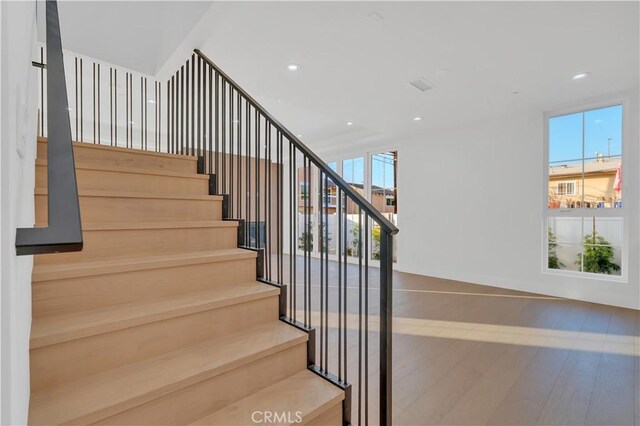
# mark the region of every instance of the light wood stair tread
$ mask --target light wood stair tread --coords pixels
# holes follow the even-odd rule
[[[288,419],[294,422],[269,422],[270,425],[288,425],[296,422],[296,412],[300,412],[303,422],[309,421],[316,417],[330,407],[338,403],[344,399],[344,392],[317,375],[308,370],[304,370],[229,405],[191,424],[194,425],[244,425],[253,424],[252,413],[256,411],[269,412],[281,414],[290,414]]]
[[[175,171],[137,168],[133,167],[119,166],[106,165],[98,163],[84,162],[75,162],[75,169],[84,169],[120,173],[141,174],[145,175],[169,177],[187,178],[203,180],[208,180],[209,176],[205,174],[191,173],[182,173]],[[47,166],[48,162],[46,159],[36,159],[36,166]]]
[[[270,323],[234,334],[201,343],[149,359],[42,390],[32,394],[29,422],[33,424],[58,424],[73,421],[79,423],[91,423],[201,381],[210,378],[264,357],[303,343],[307,340],[307,334],[275,319]]]
[[[238,221],[230,220],[217,220],[212,221],[178,221],[156,222],[109,222],[83,223],[82,226],[83,231],[114,230],[132,230],[155,229],[169,229],[192,228],[215,228],[238,227]],[[42,224],[38,224],[35,226],[47,226]]]
[[[218,308],[271,296],[279,295],[279,289],[269,285],[257,282],[250,283],[238,284],[165,297],[157,298],[142,302],[128,303],[107,308],[63,315],[41,317],[33,319],[30,343],[31,349],[131,327],[175,317]]]
[[[73,278],[86,276],[108,274],[133,271],[189,265],[252,258],[258,256],[254,251],[236,248],[211,251],[179,253],[180,254],[146,256],[112,259],[89,262],[68,263],[60,264],[40,264],[34,265],[32,276],[32,282]]]
[[[116,198],[123,198],[166,199],[191,200],[202,200],[206,201],[215,200],[220,201],[224,198],[220,195],[206,195],[184,194],[171,194],[155,193],[133,192],[110,191],[87,189],[80,189],[77,194],[81,197],[93,197]],[[47,195],[48,193],[47,188],[35,188],[35,195]]]
[[[191,156],[180,154],[165,153],[134,148],[118,147],[109,145],[90,143],[88,142],[72,141],[74,147],[78,147],[87,148],[110,151],[115,151],[130,154],[138,154],[143,155],[177,159],[197,163],[197,156]],[[48,138],[44,137],[37,137],[38,142],[48,143]]]

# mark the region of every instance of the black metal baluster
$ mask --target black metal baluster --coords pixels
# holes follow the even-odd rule
[[[265,116],[264,125],[264,205],[264,244],[265,272],[268,280],[271,280],[271,258],[270,254],[271,250],[270,240],[271,236],[271,227],[269,222],[271,219],[269,213],[269,206],[271,205],[271,201],[269,189],[271,188],[269,181],[271,177],[271,165],[269,160],[270,154],[269,150],[271,143],[271,125]]]
[[[344,383],[348,382],[348,331],[347,324],[348,320],[347,316],[348,312],[348,279],[347,275],[348,259],[348,253],[347,249],[348,245],[348,240],[347,236],[348,230],[348,198],[345,191],[344,198],[344,204],[345,210],[343,228],[343,241],[344,245],[343,264],[344,271],[343,286],[343,327],[344,331],[343,336],[343,345],[344,349],[343,353],[344,375]]]
[[[44,127],[45,119],[45,109],[44,107],[45,103],[44,98],[45,94],[44,87],[44,72],[45,68],[44,66],[40,68],[40,99],[40,136],[43,137],[45,136],[44,130],[45,126]],[[42,46],[40,49],[40,63],[44,65],[44,49]]]
[[[109,87],[110,99],[110,145],[112,146],[114,145],[113,124],[114,119],[113,118],[113,70],[110,66],[110,83]]]
[[[222,190],[222,194],[227,194],[227,177],[226,170],[227,172],[226,155],[226,117],[226,91],[227,85],[226,81],[222,78],[221,97],[221,115],[222,113],[221,122],[221,168]]]
[[[195,109],[195,69],[196,67],[195,54],[193,54],[191,60],[191,77],[190,81],[191,95],[191,107],[190,111],[191,117],[191,136],[188,140],[190,148],[187,155],[195,156],[195,144],[196,140],[195,133],[195,118],[196,114]]]
[[[82,142],[84,141],[83,136],[83,60],[84,59],[80,58],[80,141]]]
[[[342,194],[342,190],[338,188],[337,193],[337,221],[338,237],[336,255],[337,253],[338,296],[338,323],[337,327],[338,331],[338,378],[343,382],[347,381],[343,379],[342,360],[342,335],[343,331],[342,326],[342,306],[343,302],[342,297],[342,257],[341,253],[343,248],[342,237],[343,236],[342,227],[343,222],[342,220],[343,212],[342,201],[343,199]]]
[[[368,395],[369,397],[368,384],[369,373],[368,364],[369,359],[368,340],[368,335],[369,311],[368,307],[369,303],[369,235],[369,217],[365,214],[364,220],[365,226],[365,239],[364,248],[365,252],[364,259],[364,355],[364,393],[365,397],[364,402],[364,422],[367,426],[369,424],[368,413]]]
[[[114,81],[115,85],[114,90],[114,121],[115,119],[114,128],[114,142],[115,146],[118,146],[117,133],[118,128],[117,125],[118,121],[117,110],[117,69],[114,69]]]
[[[246,121],[247,119],[246,140],[246,182],[247,186],[246,193],[246,210],[245,214],[246,218],[245,225],[245,245],[249,247],[250,237],[251,209],[251,140],[252,136],[251,123],[252,111],[251,105],[247,102]]]
[[[256,109],[255,138],[255,192],[256,196],[255,207],[255,247],[260,249],[260,206],[261,202],[260,185],[260,139],[261,117],[258,111]]]
[[[291,140],[290,142],[292,155],[290,156],[292,163],[292,168],[290,172],[291,178],[291,192],[293,195],[291,212],[292,212],[293,233],[291,235],[291,239],[292,243],[291,248],[291,257],[292,271],[293,307],[292,309],[294,322],[297,318],[297,273],[296,269],[297,265],[297,246],[296,242],[298,237],[297,233],[298,211],[299,208],[298,203],[298,186],[297,182],[298,176],[296,164],[297,156],[296,147],[292,145]]]
[[[325,335],[325,351],[324,355],[325,363],[325,372],[328,372],[329,366],[328,367],[329,329],[329,307],[328,309],[329,301],[329,257],[330,253],[329,238],[329,218],[328,213],[329,205],[328,190],[329,192],[328,181],[328,176],[324,174],[324,218],[324,227],[323,249],[325,252],[325,265],[324,263],[325,271],[324,275],[325,281],[325,325],[324,329]]]
[[[146,124],[145,119],[145,104],[144,106],[145,100],[145,96],[143,84],[145,78],[141,76],[140,79],[140,108],[141,106],[140,112],[141,116],[140,127],[140,134],[141,138],[140,141],[141,149],[146,149],[145,142],[145,138],[144,129]]]
[[[79,97],[78,82],[78,59],[79,58],[75,57],[75,133],[74,138],[76,141],[79,140],[79,116],[78,101]]]
[[[130,83],[130,97],[129,101],[130,103],[129,107],[130,117],[129,123],[130,129],[131,149],[134,145],[133,128],[133,101],[134,97],[133,82],[133,73],[129,73]]]
[[[217,170],[214,170],[213,165],[213,109],[213,69],[209,67],[209,173],[213,174],[217,173]],[[216,112],[218,109],[218,104],[216,104]],[[216,83],[218,80],[216,77]],[[215,177],[218,178],[218,176]]]
[[[234,91],[233,86],[229,85],[229,134],[229,190],[228,202],[230,217],[236,217],[233,215],[234,199],[234,154],[235,138],[234,140],[235,132],[235,119],[234,115],[235,111],[234,104]]]
[[[101,77],[100,72],[101,68],[100,64],[97,64],[97,74],[98,78],[97,87],[97,97],[98,101],[97,108],[98,109],[97,114],[98,121],[97,124],[98,132],[97,130],[98,138],[98,143],[101,144]]]
[[[392,273],[393,251],[393,236],[385,230],[381,229],[380,254],[380,389],[380,416],[379,420],[381,424],[392,425],[392,420],[392,333]]]
[[[180,151],[179,153],[184,154],[185,132],[185,128],[184,124],[185,118],[184,110],[185,94],[185,75],[184,77],[185,66],[183,65],[180,72],[180,142],[179,147],[180,145]],[[178,153],[178,147],[176,147],[176,153]]]
[[[362,225],[361,220],[362,214],[361,207],[358,207],[358,240],[357,244],[358,248],[358,325],[358,424],[361,424],[362,410],[362,369],[363,365],[362,358],[362,353],[363,339],[362,332],[363,328],[362,324],[363,320],[362,316],[363,308],[363,296],[362,289],[363,291],[362,270]]]
[[[144,79],[144,99],[143,103],[144,107],[144,149],[148,151],[148,94],[148,89],[147,87],[148,81],[146,77]]]
[[[324,352],[324,304],[325,304],[323,287],[324,283],[324,269],[323,265],[324,259],[324,244],[323,235],[321,231],[323,224],[322,220],[323,198],[322,171],[319,171],[318,176],[318,198],[319,220],[317,225],[318,233],[318,243],[320,262],[320,276],[319,295],[320,303],[319,312],[320,316],[319,335],[319,343],[320,341],[319,350],[319,363],[321,371],[326,371],[323,358]]]
[[[93,123],[92,121],[93,129],[93,143],[96,144],[96,110],[96,64],[94,61],[92,64],[92,105]]]
[[[242,100],[241,95],[238,91],[237,96],[237,118],[238,121],[237,126],[238,131],[237,144],[237,155],[236,159],[237,163],[237,180],[238,184],[237,199],[237,217],[241,219],[242,213],[242,202],[243,198],[242,185]]]
[[[218,73],[216,70],[215,75],[215,128],[215,169],[216,179],[217,193],[220,194],[221,183],[222,181],[221,177],[219,159],[219,119],[220,115],[219,94],[219,80]]]
[[[129,92],[129,81],[128,72],[126,72],[125,75],[125,85],[126,83],[125,90],[125,120],[126,140],[126,147],[129,148]]]
[[[193,124],[190,129],[190,118],[193,118],[192,103],[190,106],[190,99],[192,99],[193,92],[189,90],[192,84],[192,80],[190,70],[192,66],[191,60],[188,60],[186,64],[185,85],[185,119],[186,123],[185,130],[185,144],[183,145],[181,155],[192,155],[192,152],[190,150],[191,144],[193,137]]]
[[[198,66],[197,67],[198,73],[197,83],[198,81],[197,90],[197,103],[198,107],[197,126],[197,133],[198,137],[197,140],[196,155],[199,156],[201,155],[202,131],[201,123],[202,109],[201,89],[202,87],[202,60],[198,56],[197,61]]]
[[[304,278],[303,283],[303,298],[304,322],[306,326],[310,326],[307,317],[308,314],[307,305],[308,296],[307,298],[308,285],[307,278],[308,277],[307,268],[308,263],[307,260],[310,242],[309,229],[309,208],[308,204],[310,195],[310,183],[307,176],[307,158],[303,153],[303,179],[304,185],[301,191],[303,195],[304,205],[303,215],[304,221],[304,230],[302,234],[303,238],[303,251],[304,259],[303,274]]]

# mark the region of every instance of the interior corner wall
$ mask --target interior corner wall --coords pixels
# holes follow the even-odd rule
[[[639,189],[638,132],[638,92],[629,92],[629,107],[626,111],[628,128],[624,142],[624,163],[625,205],[628,210],[628,255],[627,260],[628,282],[624,283],[572,276],[561,276],[543,272],[543,226],[544,120],[542,111],[514,113],[510,116],[398,141],[399,253],[398,270],[413,273],[631,308],[640,309]]]
[[[15,246],[16,227],[32,227],[34,223],[34,202],[33,195],[35,175],[36,115],[37,108],[36,73],[30,62],[34,59],[36,9],[35,2],[17,2],[0,2],[0,171],[0,337],[1,341],[0,354],[0,423],[4,425],[15,425],[26,424],[29,400],[29,338],[31,319],[31,274],[33,261],[32,256],[16,257]]]

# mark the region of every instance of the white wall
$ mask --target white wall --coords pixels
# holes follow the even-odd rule
[[[31,282],[32,256],[17,257],[15,253],[15,233],[17,227],[32,227],[34,222],[34,204],[33,199],[36,126],[36,73],[30,62],[35,58],[35,2],[0,2],[0,132],[1,137],[0,150],[0,335],[1,342],[0,355],[0,423],[4,425],[26,424],[29,396],[29,335],[31,319]]]
[[[554,275],[542,272],[543,220],[543,156],[544,136],[542,111],[521,112],[494,120],[477,123],[397,142],[399,153],[399,270],[414,273],[633,308],[640,308],[639,266],[638,187],[638,91],[629,93],[630,103],[626,111],[628,128],[625,137],[624,181],[628,224],[628,255],[627,259],[628,281],[624,283],[595,279]]]

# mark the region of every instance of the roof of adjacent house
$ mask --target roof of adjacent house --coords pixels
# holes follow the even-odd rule
[[[604,160],[588,162],[584,164],[584,170],[585,174],[596,173],[604,173],[615,172],[620,163],[619,159],[612,159],[610,160]],[[582,172],[582,164],[578,163],[579,164],[558,165],[549,167],[549,172],[550,176],[559,176],[581,174]]]

